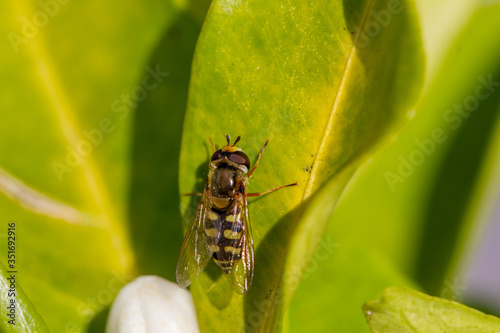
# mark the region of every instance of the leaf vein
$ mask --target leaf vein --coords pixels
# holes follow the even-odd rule
[[[355,37],[348,56],[340,84],[339,85],[323,135],[317,152],[314,159],[313,165],[318,165],[317,161],[322,158],[326,149],[329,137],[333,127],[336,112],[340,103],[346,81],[351,68],[352,63],[355,53],[357,42],[360,36],[360,33],[365,25],[372,7],[375,0],[369,0],[367,5],[364,11],[361,23]],[[318,167],[312,168],[312,169],[306,184],[306,188],[305,188],[302,201],[306,200],[312,193],[318,171]]]
[[[22,206],[30,211],[53,218],[65,221],[72,224],[82,225],[86,224],[86,214],[66,204],[49,197],[49,196],[33,189],[18,179],[8,173],[0,167],[0,191],[13,200],[17,201]]]

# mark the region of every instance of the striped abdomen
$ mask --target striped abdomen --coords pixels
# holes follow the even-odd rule
[[[209,247],[213,254],[214,261],[221,267],[224,273],[229,273],[232,267],[241,257],[243,228],[241,219],[239,218],[239,214],[233,215],[233,211],[229,210],[222,212],[211,208],[208,213],[205,221],[204,230],[210,241]]]

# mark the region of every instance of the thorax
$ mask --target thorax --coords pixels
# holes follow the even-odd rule
[[[245,176],[246,170],[242,170],[242,168],[230,164],[223,161],[210,162],[209,171],[208,183],[211,194],[212,206],[221,210],[228,209],[233,203],[234,197],[243,189],[246,182],[246,178]]]

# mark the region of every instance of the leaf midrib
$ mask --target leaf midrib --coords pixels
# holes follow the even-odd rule
[[[323,160],[325,152],[328,146],[328,139],[332,130],[335,120],[335,116],[338,112],[346,81],[351,68],[352,63],[355,53],[356,46],[360,35],[359,31],[363,30],[370,12],[375,0],[368,0],[367,4],[364,11],[360,27],[356,33],[354,40],[349,52],[349,55],[346,61],[341,81],[338,87],[325,129],[319,146],[312,165],[318,165],[317,162]],[[314,184],[318,174],[318,167],[312,169],[308,178],[301,202],[304,202],[312,193]]]
[[[367,19],[375,0],[368,0],[367,4],[364,10],[362,20],[359,28],[356,34],[349,52],[349,55],[346,61],[341,81],[338,87],[335,97],[320,144],[314,158],[313,165],[318,165],[317,162],[322,160],[329,143],[328,138],[332,130],[335,120],[335,116],[338,112],[339,105],[341,101],[343,91],[349,73],[351,69],[351,65],[355,55],[356,46],[360,35],[360,32],[365,26]],[[315,180],[318,176],[318,169],[320,168],[314,167],[311,171],[306,183],[305,189],[301,201],[302,202],[308,199],[313,192],[313,188],[316,182]],[[300,205],[293,224],[297,227],[300,218],[304,209],[304,205]],[[278,295],[273,293],[273,300],[268,303],[268,313],[272,313],[272,308],[276,303]],[[283,280],[283,270],[280,271],[280,279]],[[295,291],[294,289],[287,298],[289,300]],[[288,304],[281,304],[282,309],[288,306]],[[286,251],[286,257],[290,252],[290,247]],[[273,322],[268,328],[275,327]],[[286,265],[287,258],[282,262]],[[274,317],[272,317],[274,322]]]

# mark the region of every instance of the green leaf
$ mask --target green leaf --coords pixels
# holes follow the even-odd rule
[[[369,330],[360,313],[359,308],[368,298],[377,298],[384,289],[392,285],[404,285],[418,287],[410,281],[385,257],[376,250],[358,240],[345,238],[346,230],[348,226],[335,223],[335,212],[332,221],[328,226],[324,236],[303,275],[300,284],[287,312],[287,316],[289,320],[288,331],[292,333],[309,332],[368,332]],[[351,223],[351,228],[360,229]]]
[[[26,295],[23,290],[19,282],[19,276],[16,272],[10,273],[0,260],[0,298],[2,301],[2,316],[0,322],[0,330],[7,333],[16,332],[22,333],[27,332],[49,332],[49,331],[44,321]]]
[[[457,36],[464,27],[472,15],[481,5],[481,1],[475,0],[464,0],[459,2],[451,0],[443,0],[438,2],[425,0],[417,0],[415,3],[420,17],[422,36],[426,58],[426,71],[427,83],[431,82],[439,68],[447,51],[455,40]],[[446,20],[443,20],[441,15],[436,15],[436,13],[449,13],[453,13],[453,15],[448,15]]]
[[[443,40],[434,41],[426,53],[436,61],[438,54],[448,51],[439,47],[453,45],[445,58],[435,82],[429,79],[430,87],[417,111],[414,119],[385,149],[378,152],[360,169],[343,196],[322,239],[332,239],[339,247],[302,282],[289,308],[290,331],[363,331],[358,309],[363,299],[375,298],[385,286],[404,285],[415,288],[416,281],[408,281],[420,251],[427,253],[421,260],[419,280],[433,292],[447,297],[460,298],[462,290],[450,287],[457,279],[454,267],[450,268],[450,262],[461,256],[466,241],[472,249],[480,239],[477,235],[484,223],[484,206],[492,206],[499,187],[499,140],[498,93],[497,89],[455,132],[443,119],[443,113],[457,103],[462,103],[467,96],[474,95],[478,76],[488,77],[490,72],[494,81],[500,81],[498,73],[498,43],[495,37],[499,34],[497,5],[468,12],[465,22],[455,22],[454,26],[464,27],[464,31],[454,32],[459,38],[449,43]],[[388,171],[397,175],[401,157],[408,160],[419,148],[416,142],[428,142],[435,128],[443,128],[449,136],[447,142],[435,144],[434,151],[425,156],[425,161],[413,169],[411,175],[404,177],[404,182],[390,183],[386,177]],[[452,30],[440,19],[429,27],[429,21],[434,20],[435,11],[422,17],[422,29],[430,34],[426,39]],[[403,273],[407,277],[398,283],[392,282]],[[432,2],[431,6],[442,6],[441,2]],[[421,230],[423,225],[428,225],[424,235]],[[450,20],[457,20],[455,11]],[[423,239],[429,240],[426,245],[420,243]],[[430,192],[440,193],[430,198]],[[452,2],[453,10],[459,4]],[[442,281],[446,273],[448,280]],[[443,156],[448,156],[446,164]],[[434,239],[430,246],[429,238]]]
[[[453,44],[434,82],[419,108],[433,114],[427,120],[435,120],[426,124],[435,127],[427,133],[441,129],[443,142],[429,141],[429,137],[418,138],[419,142],[432,142],[436,147],[436,152],[431,153],[430,167],[435,167],[435,174],[429,178],[430,185],[422,206],[422,237],[415,269],[417,281],[430,293],[439,294],[444,281],[453,279],[459,259],[463,255],[467,240],[471,239],[473,226],[478,222],[478,216],[482,213],[476,208],[483,198],[484,186],[481,182],[482,174],[489,168],[486,157],[493,138],[496,124],[500,116],[500,65],[497,60],[500,55],[500,44],[496,37],[500,30],[500,24],[497,19],[500,14],[500,6],[498,5],[480,7],[472,16],[464,29]],[[462,68],[459,74],[454,70],[458,67]]]
[[[500,328],[500,319],[467,307],[459,303],[429,296],[407,288],[392,287],[385,290],[380,300],[370,301],[363,306],[363,311],[372,332],[476,332],[498,332]]]
[[[250,292],[244,297],[233,294],[217,267],[212,263],[193,285],[192,290],[202,330],[267,331],[280,328],[282,315],[292,296],[304,268],[314,251],[336,202],[363,155],[385,134],[398,128],[407,121],[407,111],[416,100],[422,80],[423,66],[422,53],[414,10],[411,4],[404,2],[395,7],[393,2],[379,1],[314,3],[295,0],[279,3],[256,1],[249,3],[221,1],[213,2],[198,42],[193,65],[188,106],[185,120],[180,163],[180,192],[199,192],[203,189],[211,148],[207,137],[212,136],[218,148],[224,144],[223,135],[242,136],[239,146],[254,160],[266,139],[271,139],[257,170],[250,180],[249,192],[260,192],[272,187],[299,181],[299,187],[286,189],[249,202],[256,251],[256,275]],[[193,216],[198,200],[185,198],[183,210],[187,219]],[[386,15],[372,16],[382,11]]]
[[[0,33],[4,36],[0,69],[2,76],[0,95],[2,118],[0,125],[0,208],[3,223],[0,234],[6,233],[8,221],[16,221],[18,272],[22,287],[52,332],[102,331],[108,307],[122,286],[139,273],[159,274],[173,279],[181,234],[177,178],[179,145],[191,63],[195,44],[208,2],[148,1],[137,3],[86,1],[22,1],[1,3]],[[7,238],[1,237],[0,248],[5,249]]]
[[[358,228],[365,231],[361,233],[353,228],[349,237],[355,237],[375,250],[379,251],[405,273],[416,278],[427,292],[440,295],[444,280],[454,281],[458,260],[464,253],[466,243],[476,237],[472,232],[478,224],[478,204],[484,196],[484,183],[491,181],[485,178],[490,168],[486,153],[493,142],[492,137],[499,110],[498,104],[499,90],[495,88],[487,100],[481,100],[476,110],[467,118],[459,116],[462,121],[459,127],[444,115],[456,105],[462,105],[466,99],[475,96],[475,90],[482,85],[478,78],[487,80],[491,77],[496,82],[500,82],[498,57],[500,53],[500,45],[496,37],[500,31],[498,19],[499,5],[482,6],[471,12],[449,50],[444,50],[445,56],[435,77],[430,83],[418,106],[415,117],[388,147],[375,156],[370,164],[364,167],[336,212],[336,223],[347,225],[357,220]],[[444,142],[436,142],[433,137],[433,131],[443,129]],[[427,154],[421,147],[426,143]],[[417,160],[423,154],[423,161]],[[363,209],[358,208],[363,201]]]

